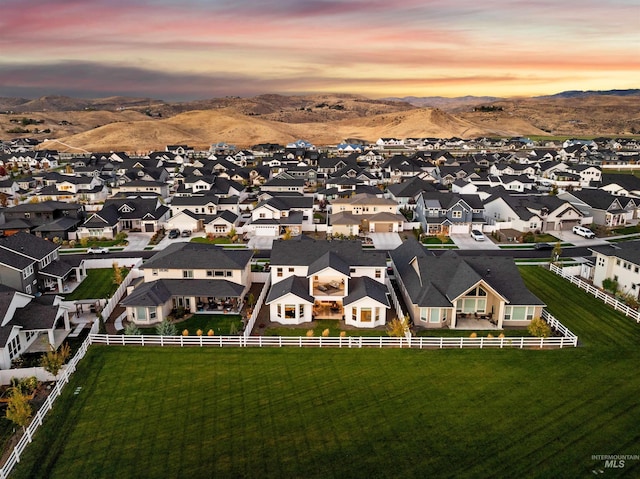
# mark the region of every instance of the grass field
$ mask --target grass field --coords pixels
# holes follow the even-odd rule
[[[604,461],[591,460],[593,454],[640,454],[640,385],[636,365],[640,359],[640,326],[608,308],[555,275],[537,267],[521,267],[526,284],[548,304],[549,310],[580,336],[581,348],[557,350],[415,350],[381,349],[350,350],[299,348],[263,349],[92,347],[11,477],[19,478],[118,477],[251,477],[368,478],[397,477],[594,477],[639,477],[640,461],[627,461],[623,469],[604,469]]]
[[[87,269],[87,277],[74,291],[69,294],[65,295],[65,300],[68,301],[84,299],[98,299],[111,297],[118,287],[113,281],[113,268],[102,268],[98,269]],[[122,278],[126,277],[130,268],[123,268]]]

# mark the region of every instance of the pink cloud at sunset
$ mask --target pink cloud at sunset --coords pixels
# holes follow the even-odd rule
[[[640,35],[637,31],[640,9],[635,0],[577,1],[488,0],[480,4],[471,0],[449,1],[436,0],[391,2],[347,0],[209,1],[99,0],[19,1],[4,1],[0,24],[0,96],[32,96],[63,93],[75,96],[132,95],[184,100],[224,95],[249,95],[268,93],[348,92],[370,96],[487,95],[503,96],[549,94],[568,89],[637,88],[640,75]]]

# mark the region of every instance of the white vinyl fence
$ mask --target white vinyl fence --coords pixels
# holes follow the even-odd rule
[[[393,306],[395,308],[398,319],[402,320],[406,316],[399,301],[397,297],[396,292],[388,277],[385,282],[391,298]]]
[[[143,273],[137,268],[141,263],[141,259],[129,272],[115,292],[106,304],[101,314],[105,320],[108,318],[119,303],[126,291],[131,282],[139,277],[143,276]]]
[[[449,348],[560,348],[577,346],[577,337],[554,337],[550,338],[516,337],[491,338],[449,337],[376,337],[351,336],[339,337],[324,337],[248,336],[181,336],[127,335],[93,335],[89,336],[91,343],[113,346],[210,347],[287,347],[378,348],[388,347],[425,349],[432,348],[440,349]]]
[[[253,311],[248,322],[245,327],[243,335],[244,337],[248,337],[255,326],[256,321],[269,289],[272,276],[268,275],[265,282],[262,290],[253,308]]]
[[[71,376],[76,369],[78,363],[85,355],[91,342],[88,337],[82,344],[78,351],[61,372],[55,386],[51,391],[47,399],[37,412],[21,438],[0,470],[0,479],[5,479],[20,460],[20,457],[27,445],[32,442],[33,435],[42,424],[45,416],[52,408],[56,400],[60,395]]]
[[[614,309],[639,322],[640,322],[640,311],[631,308],[611,295],[595,287],[589,283],[576,276],[567,273],[561,268],[551,263],[550,268],[551,271],[590,293]]]

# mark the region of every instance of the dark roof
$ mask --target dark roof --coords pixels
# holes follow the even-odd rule
[[[592,247],[590,249],[595,252],[608,256],[616,257],[632,263],[636,265],[640,265],[640,240],[633,240],[635,241],[621,242],[607,245]]]
[[[137,287],[119,303],[123,306],[158,306],[164,304],[171,298],[171,294],[169,290],[166,286],[164,280],[159,280],[148,283],[145,283]]]
[[[451,251],[439,256],[429,255],[415,240],[409,239],[390,254],[413,304],[422,307],[451,307],[453,300],[470,289],[480,281],[484,282],[506,299],[509,304],[522,305],[542,305],[545,304],[527,289],[512,258],[506,257],[478,256],[466,256],[462,257]],[[412,261],[417,261],[418,275]]]
[[[610,209],[618,198],[605,190],[595,189],[581,189],[583,190],[572,191],[570,194],[587,205],[593,208],[606,211]],[[618,205],[615,205],[614,208],[617,209]]]
[[[39,272],[49,276],[63,278],[69,274],[74,268],[74,267],[61,260],[55,260],[50,263],[44,268]]]
[[[80,219],[69,217],[62,217],[45,224],[41,225],[34,229],[34,231],[45,232],[67,231],[71,229],[83,221]]]
[[[272,284],[266,299],[267,304],[277,299],[290,293],[310,303],[314,303],[314,298],[309,295],[309,290],[308,279],[301,277],[292,275],[279,282]]]
[[[27,256],[36,260],[41,260],[51,253],[57,250],[60,247],[50,241],[40,238],[28,233],[23,232],[19,232],[13,235],[1,238],[0,239],[0,247]]]
[[[327,268],[330,268],[343,274],[349,276],[350,270],[350,266],[344,261],[349,259],[347,258],[341,258],[340,255],[333,251],[327,251],[325,254],[316,259],[313,263],[309,265],[307,275],[310,276]]]
[[[248,250],[232,249],[227,249],[214,245],[201,243],[185,242],[172,244],[156,254],[143,265],[140,269],[159,269],[163,268],[172,269],[244,269],[253,255],[252,251]]]
[[[344,299],[342,304],[347,305],[366,297],[371,298],[387,307],[390,307],[387,288],[384,284],[366,276],[352,278],[349,282],[349,294]]]
[[[311,265],[328,252],[332,252],[340,258],[346,264],[350,266],[382,266],[386,265],[386,259],[384,253],[373,251],[363,249],[360,241],[332,241],[314,240],[304,237],[299,241],[295,241],[277,240],[273,242],[271,257],[271,265]]]

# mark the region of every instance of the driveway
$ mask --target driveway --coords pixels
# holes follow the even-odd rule
[[[570,243],[576,246],[587,247],[593,247],[601,245],[605,245],[610,244],[606,239],[599,238],[595,238],[589,239],[583,237],[575,234],[571,231],[560,231],[556,230],[554,231],[549,231],[549,233],[555,236],[561,240],[561,242]]]
[[[396,248],[402,244],[401,236],[397,233],[368,233],[368,235],[373,241],[374,247],[377,249],[392,250]]]
[[[495,243],[485,234],[485,241],[476,241],[468,234],[451,234],[450,237],[458,247],[458,248],[463,249],[470,250],[474,249],[479,250],[500,250],[499,246]]]
[[[248,248],[254,250],[252,249],[263,250],[272,250],[272,244],[275,238],[270,236],[259,236],[255,235],[251,236],[247,244]]]
[[[128,233],[127,237],[128,245],[124,249],[124,251],[142,251],[148,244],[150,240],[154,233]]]

